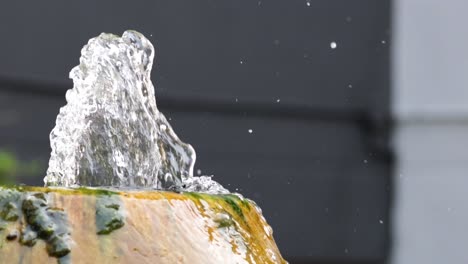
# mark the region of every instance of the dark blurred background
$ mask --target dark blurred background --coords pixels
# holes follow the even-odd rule
[[[152,75],[160,110],[168,117],[178,135],[197,150],[196,171],[209,175],[226,187],[256,201],[273,228],[276,241],[284,257],[292,263],[385,263],[390,249],[390,203],[392,191],[393,156],[389,147],[390,119],[390,22],[391,0],[326,0],[278,0],[118,1],[94,1],[88,0],[69,2],[55,1],[11,1],[0,4],[0,170],[13,182],[41,186],[50,153],[49,136],[60,107],[65,104],[65,91],[73,86],[67,72],[79,62],[80,50],[89,39],[103,32],[119,34],[128,29],[140,30],[156,47],[156,57]]]

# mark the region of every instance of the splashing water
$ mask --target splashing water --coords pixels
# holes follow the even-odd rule
[[[146,187],[162,189],[216,193],[229,193],[222,186],[207,176],[193,177],[193,171],[196,155],[191,145],[183,143],[177,136],[163,114],[157,110],[154,88],[150,76],[155,51],[149,40],[136,31],[125,31],[121,37],[104,33],[92,39],[83,47],[79,65],[71,70],[70,74],[75,86],[66,93],[67,105],[61,108],[56,121],[56,125],[49,136],[52,150],[47,173],[44,181],[47,186],[81,186]]]

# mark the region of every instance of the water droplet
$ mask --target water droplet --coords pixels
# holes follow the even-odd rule
[[[279,97],[276,101],[278,104],[280,101]]]
[[[143,96],[147,97],[148,95],[148,91],[145,85],[142,85],[141,89],[142,91]]]
[[[261,1],[258,1],[258,6],[259,6],[263,3]]]
[[[383,220],[379,220],[379,223],[382,224],[385,222]]]
[[[199,169],[197,169],[197,175],[201,175],[202,171]]]
[[[331,42],[330,45],[331,49],[336,49],[337,47],[337,43],[335,42]]]
[[[366,160],[365,158],[364,163],[366,163],[367,165],[368,161],[367,158]]]
[[[386,44],[386,41],[384,40],[381,41],[382,44]]]
[[[235,102],[238,102],[238,98],[235,98]]]
[[[344,249],[345,254],[348,254],[349,252],[347,248]]]
[[[348,86],[348,88],[352,88],[353,87],[350,83]]]
[[[306,4],[309,8],[311,5],[310,1],[306,1]]]
[[[347,16],[346,19],[346,20],[348,23],[352,21],[352,17],[351,16]]]
[[[240,60],[240,64],[243,64],[244,63],[243,60]]]
[[[252,134],[253,133],[253,129],[248,129],[248,133]]]

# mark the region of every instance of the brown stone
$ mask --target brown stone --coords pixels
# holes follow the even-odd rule
[[[188,263],[192,264],[227,263],[287,263],[282,258],[273,238],[271,229],[256,206],[252,201],[232,195],[212,195],[193,193],[179,193],[156,191],[118,191],[114,192],[92,189],[57,189],[33,187],[0,188],[0,212],[7,203],[10,208],[13,203],[17,208],[18,220],[12,221],[0,220],[0,225],[4,226],[0,233],[4,239],[0,241],[0,263],[58,263],[102,263]],[[11,241],[6,240],[6,233],[16,229],[21,238]]]

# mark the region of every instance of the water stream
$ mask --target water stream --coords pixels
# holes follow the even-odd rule
[[[150,78],[154,55],[154,47],[142,34],[135,31],[125,31],[121,37],[111,34],[103,33],[97,37],[90,39],[81,51],[80,64],[71,70],[70,77],[75,85],[66,94],[67,104],[61,108],[56,120],[56,125],[50,134],[50,141],[52,150],[47,173],[44,181],[47,186],[104,186],[122,188],[144,187],[165,190],[192,191],[211,193],[228,193],[227,190],[207,176],[195,177],[193,172],[196,155],[192,146],[181,141],[175,133],[165,117],[157,108],[154,87]]]

